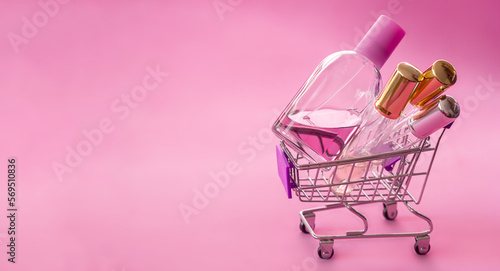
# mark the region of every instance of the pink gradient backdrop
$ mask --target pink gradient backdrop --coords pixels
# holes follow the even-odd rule
[[[499,49],[500,45],[500,5],[495,1],[266,1],[262,0],[126,1],[70,1],[60,5],[46,23],[40,16],[36,35],[15,46],[9,40],[9,33],[21,35],[25,17],[29,19],[43,11],[38,1],[4,1],[0,1],[0,105],[2,134],[0,142],[0,168],[6,168],[7,157],[18,158],[18,235],[16,264],[7,263],[7,184],[0,185],[0,270],[136,271],[141,270],[292,270],[296,267],[309,270],[498,270],[500,263],[498,255],[500,217],[498,209],[500,201],[494,192],[500,188],[496,155],[500,152],[498,110],[500,87]],[[398,62],[407,61],[422,69],[441,58],[450,61],[458,71],[458,83],[449,91],[462,105],[462,117],[443,142],[421,204],[416,208],[433,220],[436,229],[431,235],[432,251],[424,257],[414,254],[412,238],[336,241],[334,260],[326,261],[316,258],[317,241],[298,231],[298,210],[316,206],[287,199],[277,175],[274,147],[278,140],[269,138],[270,123],[284,107],[323,57],[342,48],[344,43],[353,47],[361,32],[384,11],[404,27],[408,34],[381,71],[386,80]],[[86,139],[82,131],[96,129],[106,118],[113,127],[79,164],[59,180],[52,166],[54,162],[64,163],[68,147],[75,148]],[[168,74],[126,116],[115,112],[122,95],[131,93],[148,74],[147,67],[157,68]],[[213,176],[224,171],[231,173],[229,183],[221,188],[186,220],[179,211],[182,206],[192,206],[198,192],[214,184]],[[226,4],[225,13],[216,12],[213,2]],[[381,211],[378,205],[367,213],[380,218]],[[379,226],[390,229],[400,224],[381,221]],[[482,86],[483,79],[493,81],[489,89]],[[412,218],[401,214],[398,220],[413,222]]]

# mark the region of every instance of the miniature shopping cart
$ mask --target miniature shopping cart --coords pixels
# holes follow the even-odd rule
[[[430,250],[430,239],[429,234],[433,228],[432,221],[411,207],[410,203],[419,204],[440,142],[445,130],[451,126],[450,124],[433,138],[429,137],[402,150],[364,157],[312,164],[297,152],[286,146],[282,140],[277,148],[278,168],[280,177],[290,199],[293,192],[302,202],[332,202],[324,206],[300,211],[300,229],[304,232],[319,240],[318,254],[320,258],[329,259],[334,255],[333,244],[336,239],[387,237],[415,237],[414,250],[422,256]],[[362,204],[377,203],[383,203],[383,216],[389,220],[394,220],[397,215],[397,202],[402,202],[414,215],[427,222],[428,230],[418,232],[367,234],[368,222],[365,216],[356,210],[354,206]],[[315,232],[315,212],[344,207],[361,219],[364,225],[363,230],[349,231],[344,235],[320,235]],[[348,173],[348,178],[342,183],[331,182],[341,170]],[[353,179],[354,173],[358,166],[362,166],[366,169],[360,177]],[[407,143],[408,137],[404,137],[399,140],[399,144]],[[352,186],[352,190],[346,189]]]

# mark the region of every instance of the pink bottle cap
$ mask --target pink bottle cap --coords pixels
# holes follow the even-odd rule
[[[363,38],[354,50],[358,53],[366,57],[372,61],[377,69],[380,69],[384,64],[405,35],[405,31],[394,21],[385,15],[381,15]]]
[[[444,95],[438,99],[422,107],[421,111],[411,119],[409,124],[413,135],[418,138],[423,139],[454,121],[460,115],[460,108],[458,103],[452,96]]]

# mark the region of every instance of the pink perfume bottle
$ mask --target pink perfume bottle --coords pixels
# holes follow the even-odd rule
[[[358,128],[371,118],[367,116],[372,110],[373,102],[379,91],[380,77],[379,70],[405,35],[403,29],[387,16],[381,16],[353,51],[343,51],[332,54],[324,59],[304,84],[273,125],[273,132],[291,148],[300,153],[311,162],[315,163],[332,161],[339,155]]]

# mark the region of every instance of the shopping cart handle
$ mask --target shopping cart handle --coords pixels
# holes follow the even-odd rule
[[[292,197],[292,188],[296,188],[295,184],[292,180],[290,176],[290,169],[293,168],[293,164],[288,159],[285,153],[282,148],[278,145],[277,144],[276,148],[278,171],[279,176],[282,182],[288,197],[290,200]]]

